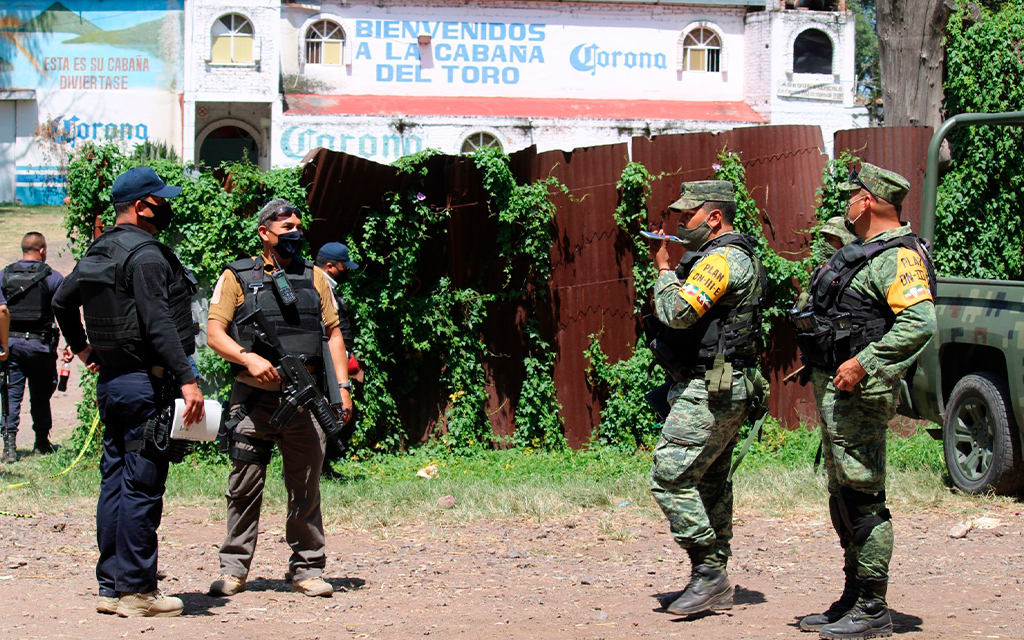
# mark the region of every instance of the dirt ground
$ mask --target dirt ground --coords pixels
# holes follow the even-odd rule
[[[689,564],[672,542],[664,522],[629,513],[594,511],[558,521],[485,521],[441,526],[426,522],[371,530],[328,529],[328,577],[338,590],[332,599],[311,599],[292,593],[284,579],[289,551],[283,539],[283,512],[265,512],[248,590],[228,600],[204,595],[217,572],[217,549],[224,532],[222,509],[171,508],[164,512],[160,546],[161,588],[186,600],[186,617],[167,619],[123,619],[95,614],[95,526],[92,516],[78,512],[46,515],[34,520],[0,518],[0,638],[227,637],[321,639],[334,638],[569,638],[590,639],[679,637],[759,639],[803,636],[795,625],[799,617],[825,609],[842,588],[841,553],[826,519],[767,519],[739,513],[730,576],[738,591],[733,610],[684,620],[665,613],[658,602],[684,586]],[[894,513],[897,539],[890,595],[897,635],[931,639],[1024,638],[1024,519],[1024,506],[992,508],[990,529],[975,528],[962,540],[948,536],[961,517],[939,513]],[[75,366],[69,392],[53,396],[54,438],[58,442],[73,428],[78,372]],[[19,256],[9,239],[42,221],[29,219],[4,225],[0,259],[5,264]],[[67,274],[73,262],[51,239],[51,265]],[[22,453],[31,448],[32,436],[26,403],[19,443]]]
[[[95,614],[94,525],[87,515],[53,515],[34,520],[0,519],[0,605],[3,638],[112,638],[154,633],[156,637],[353,638],[606,638],[681,637],[761,639],[802,636],[795,624],[799,617],[825,608],[841,587],[840,552],[825,521],[739,518],[730,573],[737,590],[736,606],[730,611],[686,620],[660,611],[659,598],[683,587],[687,565],[661,522],[622,514],[613,540],[600,532],[603,513],[594,512],[555,522],[488,521],[440,527],[422,523],[372,531],[341,529],[328,532],[328,577],[339,591],[332,599],[312,599],[291,593],[284,579],[289,551],[283,540],[283,513],[265,513],[248,591],[226,600],[203,595],[217,572],[217,549],[224,528],[216,513],[192,508],[165,511],[160,552],[164,591],[184,598],[187,615],[177,619],[123,619]],[[895,513],[897,540],[890,594],[897,634],[930,639],[1024,638],[1024,604],[1020,568],[1024,562],[1021,511],[1004,508],[987,514],[1001,523],[989,530],[974,529],[964,540],[947,535],[957,519],[947,515]]]

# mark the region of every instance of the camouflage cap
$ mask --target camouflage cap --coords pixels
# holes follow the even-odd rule
[[[734,186],[731,182],[720,180],[699,181],[684,182],[681,187],[681,197],[669,206],[670,210],[681,211],[699,208],[706,201],[726,202],[735,202]]]
[[[836,216],[827,220],[822,226],[820,230],[821,234],[833,236],[837,238],[845,245],[855,240],[856,236],[847,230],[842,216]]]
[[[840,184],[838,189],[848,192],[863,188],[876,197],[895,205],[900,205],[910,191],[910,183],[901,175],[868,163],[862,163],[860,170],[851,172],[848,181]]]

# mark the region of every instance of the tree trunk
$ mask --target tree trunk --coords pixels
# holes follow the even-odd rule
[[[944,54],[943,41],[950,12],[954,5],[952,0],[876,0],[878,44],[882,81],[882,93],[885,126],[922,125],[936,127],[942,122]]]

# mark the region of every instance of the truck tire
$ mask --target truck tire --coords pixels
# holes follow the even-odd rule
[[[999,494],[1013,494],[1024,484],[1024,463],[1022,459],[1020,433],[1015,421],[1008,387],[1005,380],[990,371],[966,375],[955,386],[950,396],[943,426],[943,447],[947,470],[954,485],[965,492],[976,493],[993,492]]]

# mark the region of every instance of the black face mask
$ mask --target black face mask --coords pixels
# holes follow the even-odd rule
[[[301,231],[297,230],[278,235],[278,242],[273,247],[279,255],[283,258],[289,259],[297,255],[302,249],[304,242],[304,238]]]
[[[158,205],[152,203],[146,202],[147,206],[153,214],[147,221],[154,226],[158,232],[164,230],[169,226],[173,216],[173,211],[170,204],[166,202]]]

